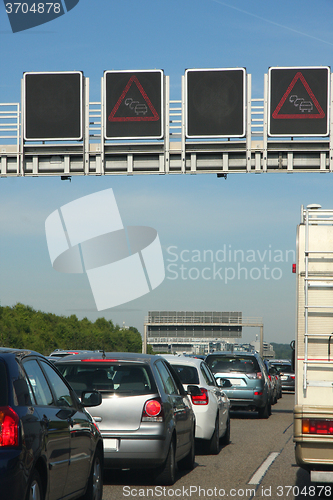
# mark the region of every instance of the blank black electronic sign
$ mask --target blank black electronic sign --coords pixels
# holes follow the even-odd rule
[[[83,73],[78,71],[64,72],[40,73],[34,72],[24,74],[24,100],[23,104],[24,118],[24,140],[81,140],[83,136]]]
[[[245,87],[246,72],[245,68],[239,68],[235,69],[190,69],[185,71],[186,99],[186,137],[191,138],[220,137],[244,137],[245,133]]]
[[[296,68],[269,68],[269,107],[268,134],[271,136],[325,136],[329,134],[329,79],[330,71],[329,67],[300,67]]]
[[[148,70],[146,71],[106,71],[104,74],[104,111],[105,139],[129,139],[152,138],[159,139],[163,138],[163,70]]]

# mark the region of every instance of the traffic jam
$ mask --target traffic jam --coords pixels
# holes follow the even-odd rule
[[[0,481],[3,498],[37,500],[43,499],[82,498],[89,500],[101,500],[103,495],[103,472],[110,470],[145,470],[158,486],[172,486],[177,480],[178,470],[191,471],[195,466],[196,447],[200,446],[206,455],[218,455],[221,449],[229,445],[233,411],[250,412],[259,419],[269,419],[271,408],[282,396],[282,391],[293,391],[295,379],[290,360],[264,360],[254,351],[213,352],[207,356],[191,355],[153,355],[130,353],[106,353],[102,351],[55,351],[47,358],[32,351],[0,348],[1,397],[0,404],[0,455],[1,467]]]

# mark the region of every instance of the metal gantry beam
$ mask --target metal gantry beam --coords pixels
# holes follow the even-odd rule
[[[263,98],[251,98],[251,75],[247,75],[247,127],[245,139],[201,140],[188,140],[185,136],[185,99],[184,76],[182,86],[182,96],[180,100],[170,100],[169,76],[164,76],[165,108],[164,140],[139,141],[104,141],[103,110],[103,99],[99,102],[89,102],[89,79],[85,77],[84,137],[82,142],[24,142],[22,135],[22,115],[20,103],[0,104],[0,176],[61,176],[65,178],[78,175],[128,175],[151,174],[217,174],[220,178],[232,173],[276,173],[313,172],[327,173],[333,171],[333,133],[328,138],[304,138],[277,140],[269,138],[267,134],[268,80],[265,74]],[[329,130],[333,131],[333,118],[331,113]]]

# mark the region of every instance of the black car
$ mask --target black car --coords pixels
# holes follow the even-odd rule
[[[70,386],[51,363],[42,355],[32,351],[7,348],[0,348],[0,498],[6,500],[53,500],[68,499],[101,500],[103,487],[103,442],[98,428],[84,406],[97,405],[101,403],[101,394],[91,391],[82,394],[81,402]]]

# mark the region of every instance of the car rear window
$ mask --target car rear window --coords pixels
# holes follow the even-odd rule
[[[103,393],[115,393],[121,395],[137,395],[155,393],[156,388],[149,366],[144,364],[124,363],[92,362],[81,361],[70,363],[60,363],[56,365],[59,370],[70,384],[80,398],[82,391],[98,390]]]
[[[199,384],[199,379],[198,375],[197,368],[192,366],[184,365],[172,364],[171,362],[171,365],[178,375],[183,385],[184,384]]]
[[[283,372],[284,373],[293,373],[293,372],[291,364],[274,364],[271,366],[273,366],[277,369],[279,373]]]
[[[7,373],[5,364],[1,359],[0,361],[0,406],[7,406],[8,404],[8,386]]]
[[[253,356],[211,356],[206,359],[206,361],[213,373],[230,372],[253,373],[259,372],[260,368],[257,359]]]

